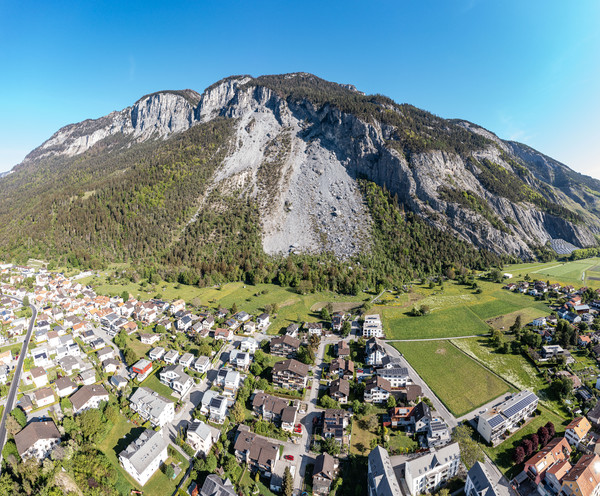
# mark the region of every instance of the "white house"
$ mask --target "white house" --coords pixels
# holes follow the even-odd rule
[[[246,337],[241,340],[240,345],[240,350],[244,352],[247,352],[253,354],[255,353],[259,346],[258,342],[253,338],[249,337]]]
[[[166,350],[162,347],[154,347],[149,353],[149,358],[154,361],[161,359],[164,355]]]
[[[160,432],[147,429],[123,451],[119,455],[119,460],[124,469],[141,485],[145,485],[152,476],[168,458],[167,448],[168,444],[163,438]]]
[[[43,421],[39,422],[31,422],[17,434],[15,434],[15,442],[18,452],[22,459],[34,457],[38,460],[42,460],[49,455],[54,447],[60,443],[60,434],[56,426],[53,421]]]
[[[194,370],[195,370],[200,373],[203,374],[210,368],[210,359],[206,356],[200,356],[195,360],[194,365]]]
[[[179,364],[187,368],[191,367],[192,363],[194,360],[194,356],[190,353],[184,353],[179,359]]]
[[[264,313],[261,313],[256,319],[257,327],[264,330],[265,329],[269,327],[270,323],[270,318],[268,314]]]
[[[174,365],[177,361],[179,357],[179,353],[175,350],[170,350],[164,355],[163,360],[167,363]]]
[[[55,400],[54,394],[51,388],[45,387],[40,389],[36,390],[34,394],[36,403],[38,408],[52,404]]]
[[[40,388],[48,384],[48,377],[45,369],[41,367],[34,367],[30,372],[31,376],[36,388]]]
[[[167,423],[173,421],[175,413],[174,403],[165,398],[154,391],[146,387],[140,387],[130,396],[130,407],[143,418],[150,421],[152,425],[162,427]]]
[[[234,349],[230,353],[229,363],[235,367],[244,370],[248,368],[250,364],[250,357],[249,353]]]
[[[67,377],[61,377],[55,380],[55,386],[57,393],[59,397],[66,397],[74,393],[77,389],[77,385]]]
[[[193,384],[192,378],[186,373],[181,365],[172,365],[164,368],[159,374],[161,382],[167,385],[177,392],[183,397],[189,391]]]
[[[187,434],[187,443],[195,450],[196,454],[201,453],[204,457],[209,453],[212,446],[220,437],[220,430],[213,428],[201,421],[196,420],[188,427]]]
[[[376,337],[377,338],[383,338],[384,336],[383,328],[381,320],[380,315],[376,314],[366,315],[363,326],[363,337],[368,338]]]
[[[73,413],[77,414],[91,408],[97,408],[102,401],[108,401],[109,397],[108,393],[103,386],[95,384],[91,385],[85,385],[72,395],[70,399],[73,406]]]

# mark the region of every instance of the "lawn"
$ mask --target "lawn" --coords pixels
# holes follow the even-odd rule
[[[546,303],[538,302],[526,295],[513,293],[502,289],[500,284],[480,280],[476,282],[481,289],[481,293],[474,292],[470,287],[447,281],[442,289],[438,286],[431,288],[427,285],[414,285],[411,293],[400,295],[396,298],[387,294],[381,305],[376,305],[373,311],[378,311],[382,314],[388,338],[399,339],[444,338],[485,334],[489,332],[490,327],[487,321],[507,314],[514,315],[523,309],[528,309],[527,315],[535,313],[535,317],[548,314],[549,310]],[[425,305],[430,308],[430,314],[419,317],[413,317],[408,314],[411,309]]]
[[[177,400],[172,397],[173,390],[161,382],[158,376],[160,369],[154,369],[156,370],[139,385],[144,386],[149,388],[168,399],[175,401]]]
[[[379,437],[374,433],[364,429],[360,426],[360,422],[354,419],[353,418],[352,431],[350,453],[358,455],[367,455],[371,450],[371,441],[374,439],[379,439]]]
[[[458,349],[449,341],[426,341],[416,342],[393,343],[395,347],[401,352],[438,397],[455,416],[459,417],[513,389],[505,382]]]
[[[508,354],[497,353],[494,348],[488,346],[486,338],[472,338],[453,341],[454,345],[473,357],[500,376],[519,390],[528,389],[537,394],[545,405],[556,414],[563,415],[562,406],[554,400],[549,392],[548,385],[527,358],[520,354]]]
[[[532,322],[534,319],[547,316],[549,313],[549,309],[543,309],[528,307],[498,317],[492,318],[487,320],[487,323],[495,329],[508,329],[515,321],[519,314],[521,317],[521,321],[523,325]]]
[[[522,428],[498,446],[494,448],[483,444],[483,448],[486,452],[499,468],[510,479],[517,475],[523,468],[522,466],[515,466],[513,460],[514,449],[521,443],[522,439],[532,434],[549,421],[553,423],[558,436],[563,432],[567,422],[562,418],[540,405],[539,408],[541,414],[533,418]]]
[[[389,449],[391,450],[389,451],[401,453],[412,452],[418,448],[418,443],[412,438],[408,436],[403,432],[399,430],[394,430],[390,432]]]
[[[555,261],[542,264],[521,264],[505,266],[504,270],[509,273],[513,274],[514,278],[523,277],[528,273],[532,279],[548,279],[552,282],[556,282],[564,284],[570,284],[577,287],[583,285],[594,287],[600,287],[600,281],[592,278],[598,277],[596,266],[600,264],[600,258],[592,258],[570,262],[559,262]],[[585,281],[582,281],[582,277],[585,272]]]

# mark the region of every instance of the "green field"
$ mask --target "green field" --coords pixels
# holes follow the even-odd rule
[[[459,417],[513,389],[505,382],[459,350],[449,341],[424,341],[416,342],[393,343],[395,347],[401,352],[438,397],[455,416]]]
[[[542,279],[563,284],[568,284],[579,287],[584,285],[597,288],[600,287],[600,258],[591,258],[570,262],[560,262],[556,261],[541,264],[537,263],[510,265],[503,267],[505,271],[512,274],[515,280],[522,278],[528,273],[532,279]],[[581,279],[585,272],[585,280]]]
[[[467,286],[448,281],[442,290],[437,286],[431,290],[427,285],[413,286],[411,293],[397,296],[387,296],[380,305],[376,305],[372,311],[381,311],[388,339],[407,339],[444,338],[488,334],[490,327],[489,320],[526,309],[537,317],[550,313],[546,303],[535,301],[532,297],[503,290],[502,285],[483,281],[476,281],[482,291],[479,295]],[[414,307],[419,307],[426,304],[432,311],[427,315],[416,318],[407,313]]]

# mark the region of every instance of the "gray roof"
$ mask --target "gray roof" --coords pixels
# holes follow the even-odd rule
[[[17,450],[21,456],[39,440],[52,439],[60,439],[60,434],[56,426],[53,421],[44,421],[40,422],[31,422],[17,434],[15,434],[15,441],[17,448]]]
[[[401,490],[392,465],[388,452],[379,445],[368,455],[369,475],[369,486],[374,492],[375,496],[402,496]]]
[[[125,458],[129,460],[138,473],[142,473],[151,462],[167,447],[168,443],[162,437],[160,433],[147,428],[136,440],[129,444],[127,448],[119,454],[119,457]]]
[[[489,475],[485,469],[485,466],[480,462],[476,462],[468,473],[468,477],[474,485],[474,492],[471,492],[465,496],[500,496],[496,486],[491,481]]]
[[[145,387],[140,387],[130,396],[130,402],[138,406],[137,408],[148,413],[151,417],[158,418],[167,406],[172,402],[157,393],[149,388]]]
[[[209,474],[206,478],[204,483],[199,493],[199,496],[236,496],[236,493],[234,487],[229,479],[223,481],[218,475],[214,474]]]
[[[405,467],[405,473],[411,472],[413,478],[418,477],[434,469],[439,465],[444,465],[455,459],[460,459],[460,452],[458,443],[456,442],[438,450],[434,450],[429,453],[415,459],[407,461]]]
[[[194,433],[204,440],[212,436],[212,432],[209,426],[205,423],[201,421],[195,421],[188,427],[188,435],[193,432]]]

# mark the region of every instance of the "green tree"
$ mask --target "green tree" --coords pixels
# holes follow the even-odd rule
[[[128,291],[126,290],[124,290],[121,295],[122,300],[125,302],[127,302],[128,301],[130,296]]]
[[[238,401],[236,401],[230,410],[230,417],[233,423],[238,424],[245,420],[245,411],[241,401],[240,402],[238,397]]]
[[[340,454],[341,449],[340,445],[334,437],[326,437],[321,443],[321,452],[326,452],[332,456],[336,456]]]
[[[126,347],[124,353],[124,357],[125,361],[128,366],[131,366],[137,362],[139,358],[133,349],[129,347]]]
[[[164,465],[164,472],[168,479],[172,479],[174,475],[174,469],[171,463],[167,465]]]
[[[20,407],[16,407],[11,411],[11,415],[19,424],[22,428],[26,426],[27,422],[27,417],[25,413]]]
[[[97,437],[103,429],[102,415],[99,409],[89,409],[80,414],[77,418],[77,422],[81,430],[82,435],[86,438],[94,442],[97,440]]]
[[[322,307],[320,311],[320,316],[321,320],[328,321],[332,320],[331,319],[331,316],[329,312],[326,307]]]
[[[347,320],[343,323],[341,332],[343,337],[347,337],[350,334],[351,330],[351,325],[350,321]]]
[[[471,428],[465,424],[461,424],[456,427],[452,435],[453,441],[458,442],[460,447],[461,459],[466,468],[470,469],[477,461],[482,462],[484,461],[484,454],[481,447],[473,438]]]
[[[293,494],[294,489],[293,484],[293,479],[289,466],[286,465],[286,467],[284,471],[283,480],[283,488],[282,488],[284,496],[292,496]]]
[[[26,294],[23,298],[22,303],[23,301],[23,307],[28,308],[30,304],[29,296],[27,295]]]
[[[396,407],[396,400],[394,396],[390,395],[387,401],[387,408],[391,408],[389,409]]]

